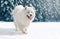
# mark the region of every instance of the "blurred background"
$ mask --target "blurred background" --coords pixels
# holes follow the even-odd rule
[[[0,0],[0,21],[9,22],[13,22],[12,11],[15,7],[15,6],[20,5],[27,6],[25,5],[29,6],[33,5],[36,11],[36,16],[33,22],[60,22],[60,0]]]

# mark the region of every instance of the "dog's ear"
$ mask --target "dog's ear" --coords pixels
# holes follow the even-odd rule
[[[35,10],[35,9],[32,5],[31,7]]]
[[[26,10],[28,6],[25,6],[25,10]]]
[[[33,9],[36,13],[36,10],[32,5],[31,8],[33,8]]]

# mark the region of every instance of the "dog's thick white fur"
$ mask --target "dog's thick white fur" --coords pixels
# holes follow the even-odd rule
[[[27,7],[29,6],[24,7],[21,5],[19,5],[15,7],[12,13],[13,13],[14,23],[16,27],[16,30],[20,32],[20,31],[24,34],[28,33],[27,32],[27,29],[29,25],[33,20],[35,16],[35,11],[33,7]]]

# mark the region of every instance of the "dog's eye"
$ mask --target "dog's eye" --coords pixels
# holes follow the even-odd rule
[[[27,13],[29,13],[28,11]]]

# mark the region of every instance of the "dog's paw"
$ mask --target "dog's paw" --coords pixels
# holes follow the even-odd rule
[[[25,31],[21,32],[24,34],[28,34],[28,32],[23,32]]]
[[[23,35],[24,34],[28,34],[27,29],[26,28],[22,30]]]

